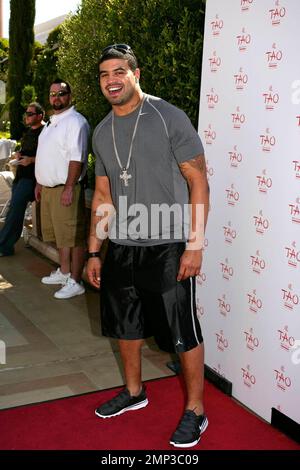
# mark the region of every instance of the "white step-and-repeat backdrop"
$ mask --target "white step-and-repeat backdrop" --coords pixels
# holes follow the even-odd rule
[[[199,133],[205,147],[211,194],[211,209],[207,228],[205,257],[201,273],[197,281],[197,310],[204,333],[206,353],[206,364],[233,383],[233,396],[270,422],[272,406],[300,423],[300,170],[300,64],[299,55],[300,33],[300,2],[296,0],[207,0],[207,6],[199,123]]]

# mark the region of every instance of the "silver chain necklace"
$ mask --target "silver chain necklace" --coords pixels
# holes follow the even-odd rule
[[[130,146],[129,153],[126,165],[125,168],[121,163],[119,155],[116,144],[114,125],[114,112],[112,112],[112,135],[115,154],[116,159],[120,168],[122,172],[120,175],[120,178],[123,182],[126,187],[130,186],[129,185],[128,181],[132,178],[132,175],[128,173],[128,171],[131,161],[133,145],[137,130],[140,117],[142,113],[145,99],[145,95],[144,94],[138,115],[135,124]]]

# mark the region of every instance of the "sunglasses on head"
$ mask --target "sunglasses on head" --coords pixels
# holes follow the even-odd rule
[[[33,112],[27,111],[24,113],[27,117],[31,117],[35,115],[39,115],[38,114],[37,112]]]
[[[128,54],[127,53],[134,56],[134,54],[130,46],[126,44],[114,44],[108,46],[103,49],[100,56],[100,60],[112,49],[113,49],[124,54]]]
[[[57,92],[51,91],[49,94],[50,97],[63,97],[69,94],[70,94],[70,92],[62,90],[61,90]]]

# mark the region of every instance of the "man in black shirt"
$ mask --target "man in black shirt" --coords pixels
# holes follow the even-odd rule
[[[44,116],[44,111],[39,103],[31,103],[27,108],[25,114],[25,123],[28,127],[21,141],[21,150],[15,153],[15,157],[18,161],[18,166],[12,189],[12,196],[8,213],[7,214],[4,226],[0,232],[0,256],[9,256],[14,254],[14,246],[22,234],[24,215],[28,202],[34,201],[34,189],[36,184],[34,167],[39,135],[43,128],[44,124],[43,120]]]

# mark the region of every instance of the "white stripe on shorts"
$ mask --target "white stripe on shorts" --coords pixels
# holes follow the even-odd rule
[[[195,319],[194,305],[193,298],[194,300],[193,289],[193,278],[190,277],[191,295],[191,312],[193,325],[193,329],[196,341],[199,346],[200,343],[196,332]]]

